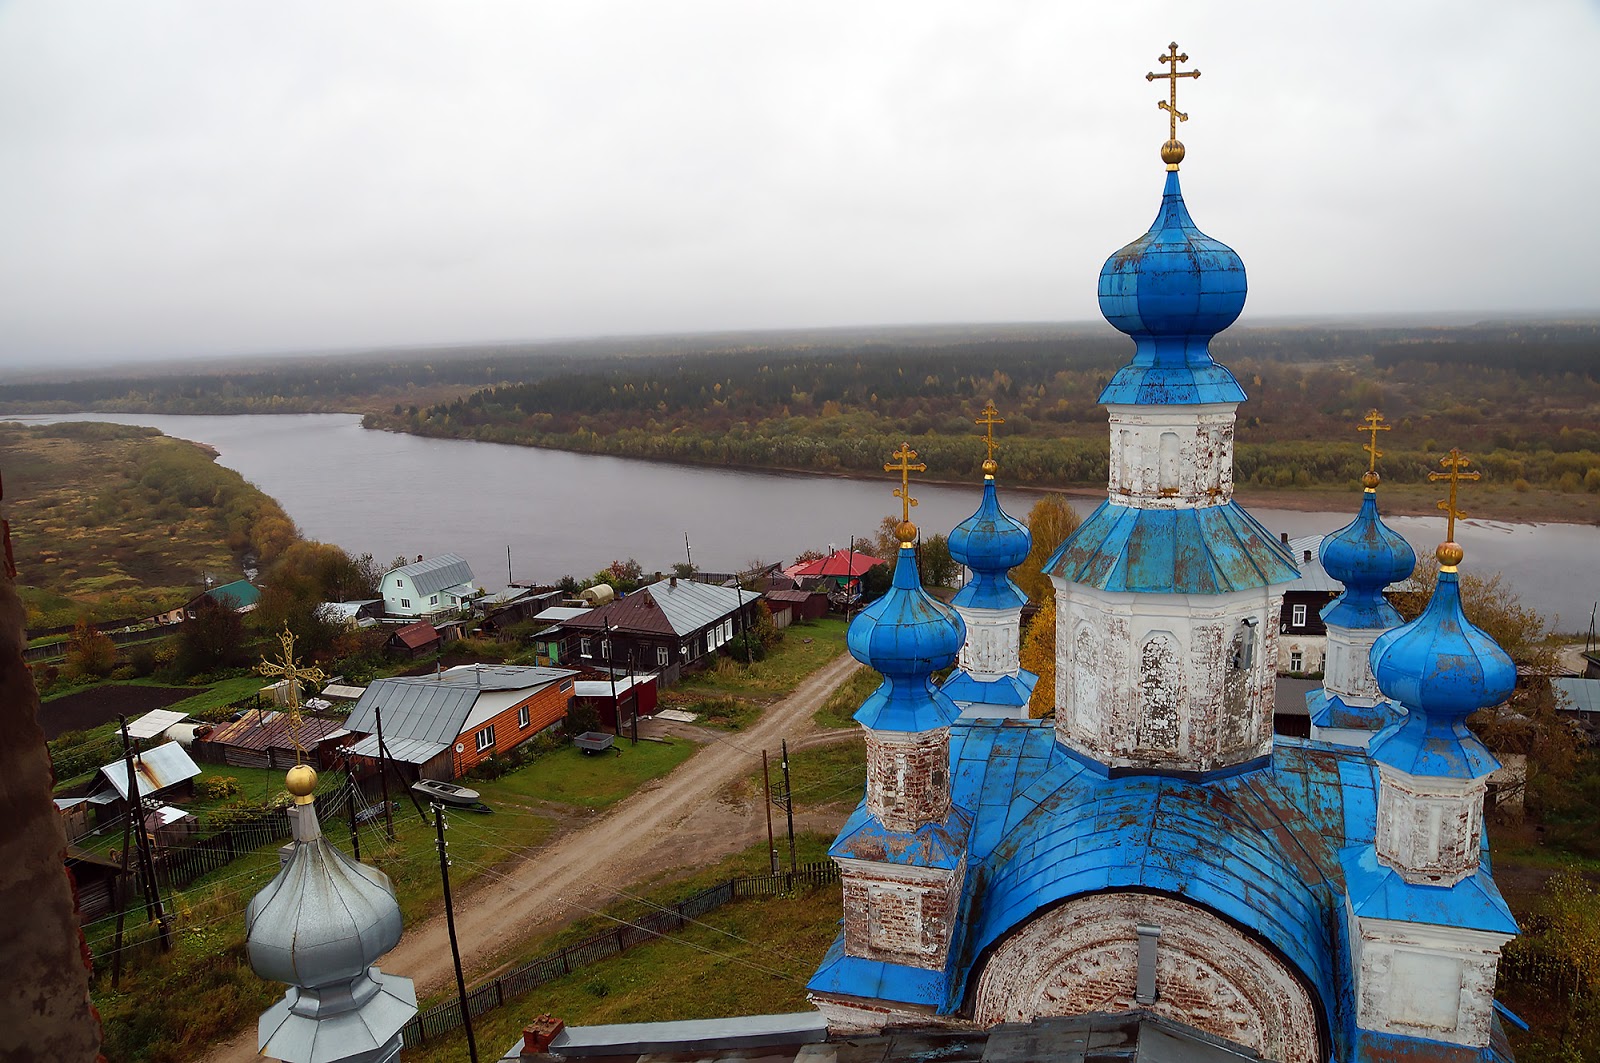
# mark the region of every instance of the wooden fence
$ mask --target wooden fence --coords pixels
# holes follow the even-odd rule
[[[249,820],[234,825],[190,845],[168,848],[156,853],[154,864],[158,881],[163,888],[184,889],[197,879],[230,863],[239,856],[253,852],[267,845],[284,842],[293,835],[289,819],[283,809],[275,809]],[[319,821],[327,822],[344,813],[349,797],[347,789],[342,788],[335,793],[317,796],[314,803]]]
[[[708,888],[668,908],[659,909],[535,959],[468,991],[466,1000],[469,1014],[476,1017],[514,998],[583,967],[597,963],[672,932],[682,931],[691,921],[735,900],[783,895],[802,887],[819,887],[839,880],[837,864],[826,861],[801,866],[796,871],[731,879]],[[453,999],[418,1014],[402,1030],[405,1046],[413,1047],[463,1026],[460,1001]]]

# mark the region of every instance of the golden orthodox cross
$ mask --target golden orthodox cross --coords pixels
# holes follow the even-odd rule
[[[1169,79],[1169,101],[1158,101],[1158,108],[1169,111],[1169,140],[1176,140],[1176,129],[1178,121],[1188,121],[1187,113],[1178,111],[1176,107],[1177,79],[1187,77],[1196,79],[1201,75],[1198,70],[1180,72],[1177,68],[1179,63],[1188,61],[1188,54],[1179,54],[1176,42],[1170,42],[1169,53],[1158,58],[1158,62],[1169,64],[1169,73],[1147,73],[1147,82],[1160,78]]]
[[[1383,453],[1377,446],[1378,432],[1392,430],[1392,426],[1383,423],[1383,418],[1379,410],[1373,409],[1365,416],[1363,425],[1357,425],[1357,431],[1369,433],[1371,437],[1370,443],[1364,444],[1362,448],[1370,454],[1369,466],[1369,472],[1375,472],[1376,461]]]
[[[1003,418],[998,417],[998,412],[992,401],[988,401],[980,417],[976,419],[975,423],[985,427],[985,442],[987,449],[987,461],[993,462],[995,452],[999,445],[993,438],[993,426],[1005,423]]]
[[[1449,481],[1449,499],[1439,501],[1436,507],[1447,513],[1447,541],[1455,542],[1454,526],[1457,518],[1463,518],[1467,515],[1457,508],[1457,488],[1460,480],[1476,481],[1482,478],[1480,472],[1463,472],[1469,463],[1468,459],[1456,448],[1452,448],[1448,455],[1440,459],[1440,464],[1448,471],[1441,473],[1429,473],[1428,478],[1432,482]]]
[[[917,457],[917,452],[909,447],[909,443],[903,442],[901,448],[893,453],[893,457],[898,460],[898,464],[885,463],[885,472],[900,472],[903,484],[894,490],[894,495],[903,501],[903,523],[909,523],[910,509],[918,504],[917,500],[911,497],[909,491],[909,476],[911,472],[927,471],[926,463],[911,464],[912,460]]]
[[[286,625],[278,637],[282,647],[280,660],[272,661],[263,658],[255,670],[264,677],[279,676],[287,685],[287,709],[290,721],[290,736],[297,752],[297,764],[305,752],[299,733],[301,725],[299,685],[302,680],[313,683],[319,683],[325,680],[326,674],[318,667],[300,668],[294,657],[294,637]]]

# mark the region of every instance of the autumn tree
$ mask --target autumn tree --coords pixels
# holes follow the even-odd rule
[[[924,585],[936,587],[948,587],[955,581],[959,567],[951,554],[947,537],[940,532],[922,541],[918,551],[919,574]]]
[[[240,614],[206,595],[198,600],[192,617],[184,621],[179,630],[178,649],[175,666],[182,675],[193,675],[242,664],[246,658],[244,626]]]
[[[1035,604],[1043,605],[1047,599],[1053,597],[1049,577],[1043,573],[1044,566],[1057,549],[1079,526],[1081,519],[1064,495],[1054,493],[1044,495],[1031,508],[1027,522],[1032,542],[1028,557],[1011,572],[1012,578]]]
[[[115,666],[117,653],[115,644],[84,617],[80,617],[68,642],[65,661],[68,672],[74,676],[100,678],[109,674]]]
[[[1056,657],[1055,653],[1056,605],[1054,594],[1050,593],[1030,622],[1021,648],[1020,667],[1035,674],[1039,677],[1029,701],[1029,716],[1035,718],[1045,717],[1055,712],[1055,693]]]

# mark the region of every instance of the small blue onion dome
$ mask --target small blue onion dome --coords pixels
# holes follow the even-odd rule
[[[889,591],[852,620],[847,633],[847,645],[854,658],[880,672],[885,680],[853,716],[865,726],[874,729],[913,732],[929,730],[949,724],[960,715],[957,706],[931,684],[931,673],[952,665],[965,639],[965,624],[954,610],[930,596],[921,586],[913,547],[901,546]]]
[[[1177,171],[1168,171],[1160,211],[1148,232],[1109,257],[1100,274],[1098,293],[1101,313],[1114,327],[1136,340],[1134,360],[1118,371],[1099,398],[1102,404],[1171,404],[1238,403],[1246,396],[1230,372],[1210,358],[1209,339],[1236,321],[1245,304],[1247,285],[1243,262],[1231,248],[1201,232],[1193,222],[1183,201]]]
[[[954,598],[954,605],[972,608],[1001,609],[1019,608],[1026,604],[1026,596],[1009,578],[1008,571],[1026,559],[1031,547],[1031,536],[1027,528],[1004,511],[998,502],[995,482],[992,476],[986,476],[982,499],[978,511],[952,529],[948,541],[951,556],[974,573],[974,577]]]
[[[1416,565],[1415,551],[1405,539],[1382,522],[1378,512],[1375,490],[1367,489],[1356,520],[1323,540],[1319,553],[1322,565],[1329,575],[1344,585],[1345,590],[1322,614],[1324,622],[1354,629],[1385,629],[1398,626],[1402,619],[1382,594],[1385,588],[1410,576]]]
[[[1382,633],[1371,650],[1372,669],[1382,694],[1408,709],[1405,719],[1375,736],[1370,750],[1375,759],[1415,775],[1477,778],[1495,769],[1499,763],[1463,723],[1472,712],[1502,703],[1511,693],[1516,683],[1516,665],[1489,635],[1469,622],[1462,611],[1457,572],[1448,564],[1439,574],[1436,589],[1425,611],[1411,622]]]

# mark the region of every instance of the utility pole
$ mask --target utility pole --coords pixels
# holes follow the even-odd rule
[[[116,928],[113,949],[112,987],[116,990],[119,986],[122,957],[122,946],[126,901],[124,893],[129,867],[128,852],[132,816],[125,816],[123,822],[123,832],[120,853],[121,872],[112,895],[117,906]],[[124,749],[126,754],[128,741],[125,716],[119,716],[124,744]]]
[[[787,742],[785,737],[782,741],[782,768],[784,779],[784,790],[787,821],[790,873],[793,874],[796,869],[796,846],[794,833],[793,800],[787,751]]]
[[[128,783],[127,803],[130,816],[137,818],[134,827],[141,874],[145,884],[147,919],[153,918],[159,925],[162,952],[168,952],[171,948],[170,929],[163,907],[147,837],[142,820],[143,811],[131,742],[128,735],[125,717],[121,717],[121,728],[124,747],[124,760]]]
[[[631,695],[632,703],[630,716],[631,724],[631,744],[636,746],[638,739],[638,690],[634,672],[634,660],[635,648],[630,647],[627,657],[628,667],[628,689]]]
[[[435,820],[437,844],[447,919],[447,927],[451,945],[460,1010],[468,1044],[470,1063],[478,1063],[478,1058],[465,984],[453,913],[453,907],[448,870],[449,864],[444,832],[447,828],[442,804],[436,801],[432,805]]]
[[[762,752],[763,768],[763,784],[766,812],[766,821],[769,855],[769,870],[774,875],[778,872],[779,864],[777,851],[775,847],[772,819],[772,799],[770,783],[770,772],[767,752],[764,748]]]
[[[692,575],[693,570],[692,553],[690,547],[689,533],[686,530],[684,534],[686,551],[686,558]]]
[[[614,735],[621,737],[620,726],[620,707],[617,698],[613,660],[612,626],[608,618],[604,622],[604,645],[613,712]]]
[[[853,579],[854,538],[852,533],[849,542],[849,550],[845,588],[845,619],[849,622],[852,602],[850,594],[850,584]]]
[[[383,737],[381,711],[381,706],[375,704],[374,708],[379,751],[380,774],[387,838],[392,843],[395,839],[393,817],[388,784],[388,770],[386,748]]]
[[[355,860],[361,863],[361,858],[356,801],[359,790],[347,762],[347,800],[350,836]]]
[[[511,548],[508,543],[507,550],[508,588],[513,581]]]

